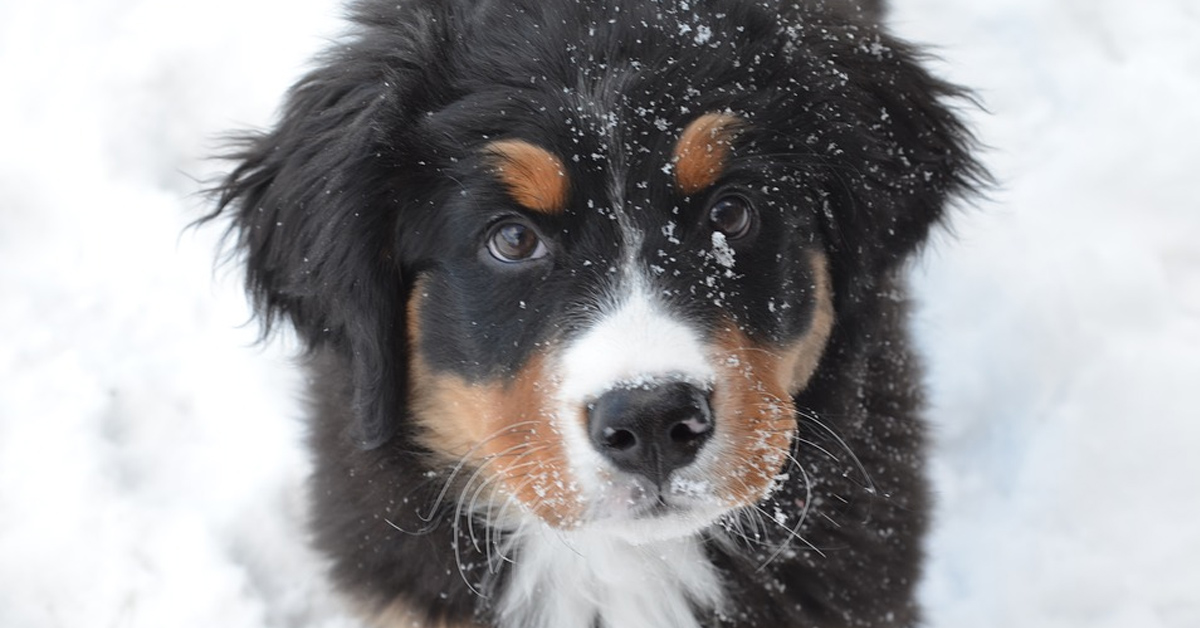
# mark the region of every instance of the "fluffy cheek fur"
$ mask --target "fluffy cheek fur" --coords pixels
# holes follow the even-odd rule
[[[555,398],[556,380],[547,370],[548,353],[535,354],[511,380],[491,382],[470,382],[458,375],[434,372],[421,357],[421,334],[418,324],[423,291],[418,287],[409,303],[409,336],[413,349],[409,363],[411,409],[419,427],[419,442],[441,459],[440,463],[453,466],[456,479],[462,479],[469,505],[487,509],[490,520],[501,523],[510,515],[501,496],[511,498],[516,504],[554,527],[571,527],[578,521],[582,503],[567,465],[563,445],[554,422],[554,410],[549,401]]]
[[[767,496],[786,460],[796,426],[793,396],[807,386],[831,334],[834,320],[830,281],[825,256],[816,253],[809,255],[814,277],[812,297],[813,315],[807,332],[798,339],[781,347],[764,346],[754,342],[732,321],[726,323],[717,337],[718,350],[716,364],[722,384],[714,390],[713,400],[714,410],[724,428],[718,431],[719,439],[715,446],[719,454],[713,475],[722,482],[717,492],[724,507],[731,508],[752,505]]]
[[[711,383],[716,430],[714,437],[692,465],[680,470],[667,490],[666,499],[683,508],[679,520],[622,528],[636,517],[638,502],[655,499],[643,482],[610,466],[587,442],[586,396],[571,394],[579,382],[569,381],[572,370],[563,366],[564,348],[554,342],[532,357],[512,376],[494,381],[471,382],[456,374],[433,371],[421,357],[422,336],[418,325],[425,292],[418,287],[409,304],[411,356],[409,388],[421,443],[439,458],[439,464],[453,468],[464,505],[501,526],[518,527],[524,512],[553,527],[573,530],[593,523],[617,521],[616,532],[649,538],[687,533],[726,511],[755,504],[769,493],[787,459],[796,427],[793,395],[807,384],[832,329],[832,305],[824,257],[814,254],[811,259],[816,279],[813,294],[814,314],[807,333],[783,346],[765,346],[750,339],[733,320],[726,320],[707,342],[694,348]],[[639,370],[636,364],[621,367],[635,369],[586,386],[596,393],[632,377],[657,378],[676,372],[651,359],[652,368]]]
[[[544,356],[539,355],[530,360],[510,383],[470,383],[454,375],[432,373],[416,359],[412,368],[414,413],[422,429],[420,440],[425,447],[455,466],[457,475],[466,481],[463,491],[470,491],[470,505],[496,506],[498,494],[513,498],[521,507],[555,527],[571,527],[579,518],[581,502],[567,465],[561,440],[555,436],[554,415],[546,400],[553,397],[553,381],[543,368]],[[502,510],[487,513],[494,521],[503,522],[509,513]]]
[[[712,448],[716,455],[709,475],[716,480],[717,487],[714,492],[724,507],[731,508],[753,504],[765,497],[783,465],[795,430],[795,407],[784,386],[785,380],[781,356],[753,345],[734,325],[729,325],[720,334],[717,366],[721,384],[714,389],[712,402],[715,415],[723,429],[718,430]]]

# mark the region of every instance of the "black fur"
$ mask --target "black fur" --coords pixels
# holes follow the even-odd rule
[[[671,144],[639,107],[667,113],[672,128],[705,111],[733,109],[751,120],[732,168],[745,176],[741,189],[773,212],[762,248],[737,251],[762,271],[732,291],[725,312],[765,339],[792,338],[809,323],[810,311],[765,318],[755,301],[808,279],[798,268],[801,249],[816,247],[830,259],[836,315],[834,333],[810,386],[797,397],[801,469],[771,498],[796,525],[801,502],[811,508],[792,541],[784,528],[764,527],[757,543],[708,543],[737,607],[706,626],[916,626],[920,616],[913,602],[928,504],[922,465],[919,368],[906,342],[904,289],[898,271],[943,215],[948,199],[973,187],[983,174],[969,154],[972,141],[946,102],[963,94],[920,69],[918,53],[874,27],[883,7],[765,0],[692,0],[690,7],[639,0],[388,0],[357,2],[352,10],[356,29],[292,90],[277,126],[241,140],[236,167],[218,187],[218,215],[227,215],[246,262],[248,287],[268,328],[280,318],[294,326],[309,350],[317,469],[311,485],[317,543],[333,560],[335,579],[343,589],[373,608],[399,598],[433,620],[490,622],[492,605],[485,593],[503,585],[504,571],[489,574],[487,557],[453,525],[453,499],[436,500],[447,476],[414,441],[407,409],[407,305],[415,277],[429,277],[432,306],[447,317],[424,322],[438,367],[475,380],[508,376],[523,364],[535,344],[553,334],[571,334],[571,303],[605,279],[571,260],[610,258],[604,228],[583,212],[568,212],[559,265],[522,278],[499,276],[477,260],[480,222],[461,199],[506,201],[492,182],[481,179],[478,149],[488,138],[516,135],[582,159],[571,200],[573,207],[604,194],[601,181],[614,151],[587,129],[580,98],[608,98],[621,113],[621,151],[629,166],[629,202],[647,208],[676,206],[693,215],[705,199],[675,199],[632,147],[661,158]],[[695,21],[713,29],[706,42],[678,27]],[[701,319],[713,313],[681,303],[679,307]],[[700,271],[676,264],[693,284]]]

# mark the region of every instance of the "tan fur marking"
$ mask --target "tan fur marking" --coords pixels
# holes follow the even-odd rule
[[[422,430],[417,439],[450,467],[466,460],[468,469],[482,469],[472,489],[484,486],[483,500],[491,499],[499,509],[505,497],[515,499],[524,508],[555,527],[571,527],[577,524],[582,511],[581,498],[574,489],[561,439],[554,424],[553,400],[556,394],[555,383],[546,370],[547,353],[534,354],[523,368],[509,381],[469,382],[456,374],[434,372],[422,358],[419,318],[425,282],[418,280],[408,306],[410,345],[410,403],[414,418]],[[464,480],[474,475],[474,470],[459,473]]]
[[[723,371],[718,379],[725,384],[715,389],[713,398],[714,410],[730,435],[731,450],[721,456],[725,462],[717,474],[725,483],[719,494],[728,506],[754,504],[764,497],[784,464],[795,426],[796,409],[791,396],[805,388],[816,369],[831,333],[834,320],[831,284],[825,256],[814,251],[809,257],[815,277],[813,319],[807,332],[783,351],[762,347],[753,342],[732,322],[727,323],[718,341],[721,358],[716,362]]]
[[[814,277],[814,312],[809,331],[789,350],[787,359],[793,363],[792,377],[788,387],[789,392],[794,395],[805,389],[816,370],[832,331],[835,319],[832,289],[832,282],[828,267],[828,261],[825,255],[819,252],[811,252],[809,257]]]
[[[500,140],[488,144],[486,151],[495,159],[496,173],[514,200],[530,210],[547,214],[556,214],[565,211],[569,188],[569,180],[562,161],[547,150],[522,140]]]
[[[721,371],[717,380],[723,383],[714,390],[712,400],[714,413],[728,435],[729,449],[722,454],[717,474],[723,485],[718,491],[720,498],[730,507],[752,504],[763,498],[786,461],[786,456],[795,426],[795,407],[786,386],[791,378],[786,356],[757,346],[730,321],[719,336],[720,356],[716,363]]]
[[[701,116],[688,125],[675,146],[673,160],[677,187],[684,195],[692,195],[714,185],[724,170],[732,142],[743,120],[731,114],[710,113]]]

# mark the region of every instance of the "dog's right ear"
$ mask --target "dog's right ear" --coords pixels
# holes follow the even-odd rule
[[[389,440],[404,412],[405,362],[404,305],[408,290],[401,261],[396,258],[396,239],[405,209],[404,164],[413,157],[406,154],[404,134],[423,99],[421,83],[438,69],[421,57],[429,33],[388,31],[388,42],[379,30],[367,34],[336,51],[291,90],[279,123],[269,132],[236,137],[231,158],[237,166],[212,189],[217,208],[202,221],[229,215],[229,233],[246,265],[246,284],[266,333],[282,318],[290,322],[310,351],[334,351],[351,369],[356,426],[348,426],[362,447],[376,447]],[[403,64],[403,54],[413,57]]]

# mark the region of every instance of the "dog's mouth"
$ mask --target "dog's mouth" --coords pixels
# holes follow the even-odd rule
[[[625,474],[608,478],[603,488],[591,501],[580,522],[580,527],[608,531],[635,542],[678,537],[693,534],[709,525],[727,510],[715,497],[705,482],[680,478],[673,478],[661,486],[643,477]]]

